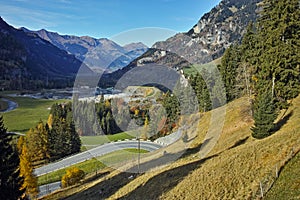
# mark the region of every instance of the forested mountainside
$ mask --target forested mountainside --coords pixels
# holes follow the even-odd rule
[[[18,30],[8,24],[0,17],[0,78],[0,89],[36,89],[44,87],[54,88],[55,87],[64,87],[73,85],[73,81],[78,70],[82,66],[88,73],[91,70],[87,67],[73,55],[71,55],[65,51],[58,48],[47,41],[40,38],[37,34],[25,32],[22,30]]]

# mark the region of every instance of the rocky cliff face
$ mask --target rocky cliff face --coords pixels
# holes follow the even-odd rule
[[[239,42],[245,32],[247,26],[250,21],[256,21],[258,8],[257,4],[263,0],[224,0],[209,12],[204,15],[191,30],[186,33],[180,33],[162,42],[158,42],[152,46],[153,48],[170,51],[182,57],[191,63],[202,64],[221,57],[226,48],[235,42]]]
[[[183,68],[188,67],[192,64],[204,64],[221,57],[226,49],[232,44],[241,41],[244,34],[250,21],[255,22],[258,16],[259,4],[262,0],[223,0],[209,12],[202,16],[198,22],[187,32],[183,33],[179,33],[165,41],[155,43],[148,51],[125,67],[105,77],[105,83],[112,81],[108,86],[111,86],[124,74],[133,68],[136,67],[142,66],[149,63],[154,63],[172,68],[182,73]]]
[[[141,55],[147,51],[148,47],[142,43],[133,43],[126,45],[123,47],[114,42],[110,40],[105,38],[97,39],[87,36],[78,37],[76,36],[62,35],[42,29],[38,31],[30,31],[36,33],[38,35],[42,38],[48,41],[59,48],[68,52],[69,53],[74,55],[80,60],[86,64],[96,72],[102,72],[105,70],[110,72],[124,67],[130,63],[133,60]],[[29,31],[23,27],[23,30]]]

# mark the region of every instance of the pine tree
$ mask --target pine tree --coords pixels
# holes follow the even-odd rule
[[[231,45],[225,52],[223,56],[221,61],[221,65],[219,65],[219,69],[222,76],[223,81],[226,91],[227,101],[231,101],[240,96],[239,95],[239,94],[236,87],[237,81],[236,79],[237,75],[237,70],[239,66],[240,62],[240,55],[239,50],[237,45]]]
[[[7,134],[7,131],[5,127],[4,128],[3,118],[4,117],[0,116],[0,170],[0,199],[11,200],[22,199],[24,196],[24,191],[21,187],[23,183],[24,180],[20,177],[19,165],[20,161],[19,159],[17,150],[12,145],[12,136]]]
[[[73,119],[72,113],[70,112],[68,112],[66,122],[67,129],[67,133],[69,137],[70,150],[70,154],[72,154],[80,152],[81,146],[81,141],[79,135],[76,131],[75,126]]]
[[[221,77],[222,76],[219,72],[218,69],[213,69],[211,73],[211,79],[213,80],[209,89],[209,93],[211,94],[210,100],[211,98],[211,109],[214,109],[221,106],[225,105],[227,101],[225,100],[227,100],[225,88]]]
[[[80,152],[81,146],[81,141],[78,133],[76,132],[75,123],[73,119],[73,109],[71,103],[66,103],[68,104],[63,104],[59,105],[57,104],[53,105],[50,116],[52,115],[52,125],[48,132],[48,139],[50,159],[53,161],[57,159],[62,158],[69,155]],[[87,108],[91,107],[84,103],[77,102],[76,110],[74,112],[78,112],[74,116],[78,118],[78,126],[80,126],[82,131],[87,131],[91,130],[91,126],[87,129],[86,123],[91,124],[87,120],[86,118],[82,118],[83,114],[83,111],[87,112]],[[88,120],[94,120],[92,118]],[[88,116],[88,118],[92,116]]]
[[[258,84],[256,84],[256,89],[258,93],[262,90],[264,90],[263,86],[266,85],[272,84],[272,96],[283,105],[286,104],[286,101],[297,96],[300,90],[299,82],[300,72],[300,17],[299,0],[276,1],[266,0],[262,3],[264,3],[263,11],[258,23],[258,41],[260,41],[259,46],[259,60],[257,64],[258,78]]]
[[[210,96],[210,91],[209,93],[208,85],[211,86],[211,75],[207,70],[203,69],[201,73],[202,75],[199,74],[199,73],[192,79],[194,79],[193,82],[194,82],[192,87],[193,87],[196,94],[198,100],[199,108],[200,112],[205,112],[211,110],[212,104]],[[202,77],[203,76],[205,77]]]
[[[183,100],[182,99],[178,100],[176,96],[168,91],[168,92],[164,94],[164,98],[162,103],[164,108],[166,112],[167,118],[166,127],[168,132],[171,131],[174,126],[176,126],[177,123],[179,118],[180,112],[180,108],[179,101]],[[183,96],[184,98],[184,94],[179,96]]]
[[[257,62],[257,58],[260,56],[257,53],[257,49],[256,51],[258,41],[257,40],[257,36],[255,28],[255,24],[252,22],[250,22],[247,27],[246,32],[243,37],[241,45],[239,47],[241,54],[241,60],[248,63],[252,66]]]
[[[254,127],[251,128],[252,132],[252,135],[254,138],[261,139],[271,135],[274,130],[274,122],[276,119],[278,115],[274,101],[270,90],[266,90],[264,93],[258,96],[254,104],[254,121],[255,119]]]

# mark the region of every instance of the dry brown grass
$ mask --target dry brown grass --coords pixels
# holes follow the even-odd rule
[[[228,114],[237,114],[237,116],[232,116],[232,120],[227,118],[224,128],[224,131],[216,147],[212,153],[220,152],[218,156],[206,161],[202,166],[196,169],[177,185],[169,191],[161,196],[161,199],[245,199],[256,198],[259,182],[263,180],[268,176],[270,172],[273,172],[276,165],[280,165],[288,157],[292,149],[297,152],[300,142],[299,134],[300,130],[299,118],[300,120],[300,97],[295,100],[291,109],[294,113],[286,124],[276,133],[270,137],[262,140],[247,139],[245,143],[234,148],[230,148],[230,146],[241,139],[248,137],[250,134],[249,126],[252,121],[244,117],[240,118],[243,114],[238,115],[245,107],[231,108],[238,112],[232,112],[228,109]]]
[[[92,184],[94,186],[68,198],[69,199],[100,199],[104,198],[111,199],[252,199],[258,198],[259,190],[259,182],[272,174],[276,165],[279,167],[284,164],[287,158],[289,158],[292,149],[296,152],[300,146],[300,125],[299,121],[300,117],[300,96],[294,100],[294,102],[287,114],[293,112],[288,121],[274,135],[262,140],[256,140],[252,138],[250,128],[253,124],[250,113],[250,106],[247,98],[242,98],[230,103],[226,107],[226,117],[222,132],[217,142],[212,151],[203,158],[199,153],[205,136],[209,130],[217,131],[219,127],[221,119],[215,119],[211,120],[212,112],[207,113],[202,116],[198,115],[191,116],[188,120],[191,126],[187,131],[191,143],[188,150],[176,161],[170,164],[152,170],[132,179],[128,179],[128,174],[117,172],[112,173],[107,177]],[[169,155],[175,154],[177,147],[173,146],[168,148]],[[212,121],[216,123],[209,127],[209,125]],[[104,188],[103,194],[98,192]],[[200,123],[197,122],[200,116]]]

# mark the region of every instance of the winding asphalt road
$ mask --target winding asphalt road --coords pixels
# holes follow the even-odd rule
[[[133,148],[138,148],[138,141],[136,140],[132,140],[128,141],[124,141],[109,143],[102,145],[84,152],[71,156],[57,162],[48,164],[48,165],[43,166],[34,170],[35,175],[40,176],[69,166],[97,157],[119,150]],[[154,151],[164,146],[150,141],[140,141],[140,148],[149,151]]]
[[[133,148],[138,148],[138,140],[132,140],[128,141],[122,141],[110,143],[105,144],[89,150],[72,156],[66,158],[57,162],[46,165],[39,168],[35,169],[34,173],[38,176],[39,176],[58,170],[87,160],[119,150]],[[40,186],[39,189],[39,197],[40,197],[60,189],[60,182],[55,182],[49,184]],[[140,141],[140,148],[149,151],[154,151],[162,147],[163,145],[148,141]]]

